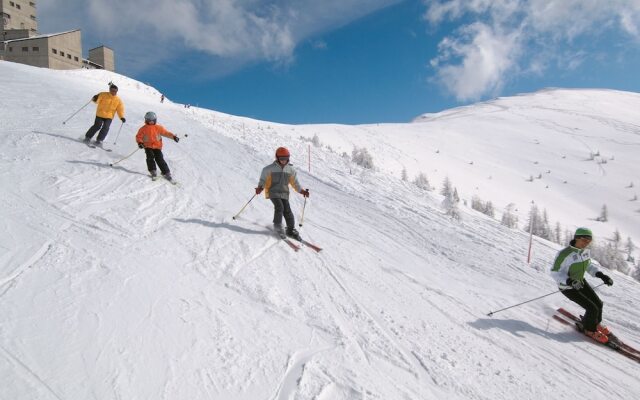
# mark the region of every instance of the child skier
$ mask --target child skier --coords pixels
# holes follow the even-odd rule
[[[565,296],[585,309],[585,313],[580,327],[585,334],[602,343],[607,343],[610,332],[606,326],[601,325],[602,317],[603,303],[584,277],[585,272],[600,279],[609,286],[613,285],[613,280],[599,270],[595,264],[591,262],[588,247],[592,240],[592,231],[587,228],[578,228],[574,235],[574,239],[570,242],[570,246],[560,251],[556,257],[550,273],[558,284],[559,288]]]
[[[162,176],[167,180],[172,181],[172,179],[169,168],[163,157],[162,150],[162,136],[173,139],[175,142],[179,142],[179,138],[175,135],[167,130],[161,125],[157,125],[157,117],[155,113],[150,111],[146,113],[144,117],[145,121],[145,125],[140,128],[136,136],[136,140],[138,147],[145,150],[146,156],[146,161],[149,173],[154,181],[157,176],[156,169],[156,164],[160,169]]]
[[[266,198],[271,200],[274,206],[274,217],[273,219],[274,229],[281,238],[288,236],[300,241],[301,239],[299,233],[295,228],[295,219],[290,207],[289,198],[289,184],[296,191],[300,193],[305,197],[309,197],[309,189],[302,189],[297,179],[297,173],[291,164],[289,164],[290,154],[288,149],[284,147],[279,147],[276,151],[276,160],[263,168],[259,181],[258,187],[254,188],[257,196],[264,190]],[[287,225],[286,236],[282,226],[282,221],[283,215]]]

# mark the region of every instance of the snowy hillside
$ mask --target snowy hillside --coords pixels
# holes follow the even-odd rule
[[[604,100],[595,103],[586,91],[555,91],[493,102],[441,113],[415,123],[373,126],[288,126],[246,119],[159,100],[159,92],[139,82],[105,71],[50,71],[0,61],[0,399],[442,399],[570,399],[578,393],[585,399],[631,399],[640,391],[640,365],[586,339],[550,318],[557,306],[579,310],[558,294],[489,317],[485,314],[556,290],[546,271],[559,246],[538,239],[532,266],[526,264],[527,235],[462,206],[463,221],[452,221],[441,209],[442,196],[398,179],[404,165],[411,176],[423,170],[438,187],[446,173],[467,200],[476,192],[483,198],[527,207],[532,198],[549,210],[554,220],[637,236],[637,215],[618,206],[630,190],[623,188],[640,172],[630,159],[639,133],[629,110],[637,109],[638,97],[630,93],[597,92]],[[311,190],[301,235],[324,248],[319,254],[308,248],[295,252],[268,232],[273,206],[263,198],[255,198],[236,222],[230,218],[251,198],[261,168],[272,160],[275,147],[289,146],[303,185]],[[183,138],[178,144],[165,140],[164,153],[179,186],[148,179],[142,151],[111,168],[111,164],[137,149],[133,137],[148,110],[157,111],[159,122]],[[607,324],[627,342],[640,347],[640,287],[632,278],[613,271],[614,287],[601,289]],[[78,141],[92,122],[95,109],[91,104],[65,125],[61,123],[111,81],[117,82],[128,119],[114,145],[120,122],[116,120],[106,141],[113,152],[89,148]],[[380,171],[362,170],[340,155],[355,146],[369,148]],[[592,222],[603,202],[609,204],[611,224]],[[605,165],[586,160],[590,149],[615,158]],[[311,172],[307,164],[309,139],[317,134],[323,146],[312,146]],[[548,168],[553,172],[542,180],[526,182],[525,177]],[[294,194],[292,205],[299,221],[303,197]],[[509,126],[523,132],[520,140],[505,134]],[[477,140],[462,133],[472,126],[478,133]]]

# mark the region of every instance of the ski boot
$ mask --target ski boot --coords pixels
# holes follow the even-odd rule
[[[98,140],[97,139],[94,143],[96,147],[104,148],[103,147],[103,142]]]
[[[598,324],[597,327],[597,331],[607,336],[609,336],[611,333],[608,327],[601,324]]]
[[[151,170],[153,171],[149,171],[149,172],[151,179],[155,181],[157,178],[157,174],[156,170]]]
[[[286,234],[287,236],[292,238],[298,241],[302,241],[302,239],[300,236],[299,232],[293,227],[287,227]]]
[[[173,178],[172,177],[170,173],[166,173],[168,174],[162,174],[163,177],[170,182],[171,182]]]
[[[608,336],[599,331],[592,331],[584,330],[583,333],[588,336],[597,341],[603,344],[607,344],[609,340]]]
[[[82,142],[88,145],[90,142],[91,138],[90,137],[86,137],[86,135],[82,141],[84,141]]]
[[[277,235],[282,239],[285,239],[286,237],[285,231],[284,230],[281,224],[274,224],[273,227],[276,234]]]

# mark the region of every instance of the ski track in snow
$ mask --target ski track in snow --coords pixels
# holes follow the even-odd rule
[[[574,125],[592,124],[621,132],[618,141],[633,149],[639,125],[621,114],[594,115],[578,93],[565,94],[569,107],[521,96],[447,111],[415,124],[380,126],[289,126],[235,117],[169,102],[159,105],[157,90],[107,71],[50,71],[0,62],[0,105],[7,116],[0,128],[0,184],[7,189],[0,194],[0,300],[0,398],[34,399],[49,398],[182,399],[408,399],[440,398],[481,400],[557,398],[629,399],[639,392],[639,366],[604,347],[596,345],[551,319],[552,311],[568,302],[558,295],[486,318],[486,313],[556,289],[546,271],[559,247],[536,238],[532,266],[525,265],[527,234],[501,226],[497,221],[462,207],[463,221],[454,222],[442,212],[440,195],[422,191],[390,174],[382,155],[423,163],[425,151],[465,164],[450,172],[464,171],[472,184],[481,185],[468,161],[475,158],[474,169],[486,162],[471,154],[484,150],[458,146],[454,129],[508,126],[537,132],[518,140],[532,141],[544,130],[553,131],[557,141],[582,140],[585,147],[574,153],[575,159],[613,140],[607,132],[583,134]],[[251,197],[261,168],[272,160],[272,150],[285,143],[292,151],[302,185],[311,188],[301,235],[324,249],[320,254],[306,247],[295,253],[270,231],[272,204],[258,195],[236,221],[230,219]],[[94,110],[88,107],[63,126],[60,122],[112,78],[118,80],[129,118],[115,146],[113,129],[107,139],[114,152],[99,152],[77,142],[92,121]],[[113,167],[108,165],[131,153],[140,115],[157,109],[163,125],[183,138],[178,144],[166,140],[163,152],[179,186],[149,180],[142,151]],[[630,344],[640,345],[640,318],[637,282],[614,272],[615,286],[601,289],[607,323]],[[592,179],[568,190],[583,194],[621,173],[615,165],[584,163]],[[366,171],[352,165],[339,154],[365,144],[382,164],[381,171]],[[306,170],[307,139],[316,134],[337,151],[314,147],[312,172]],[[441,142],[424,133],[421,127],[447,123],[450,142]],[[291,202],[298,223],[304,199],[293,192]],[[7,91],[24,93],[14,103],[5,102]],[[419,146],[408,139],[418,132],[423,138]],[[447,146],[457,146],[461,152],[447,156]],[[535,158],[523,146],[520,158]],[[625,163],[625,154],[617,153],[616,162]],[[560,102],[561,94],[546,93]],[[591,367],[600,374],[583,373]]]

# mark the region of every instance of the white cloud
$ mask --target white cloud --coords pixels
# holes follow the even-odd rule
[[[551,64],[570,70],[577,68],[591,56],[586,49],[573,48],[579,39],[588,38],[597,39],[599,35],[613,32],[625,34],[636,46],[640,43],[640,0],[423,0],[427,8],[423,18],[436,28],[449,21],[460,21],[469,16],[475,21],[459,29],[453,34],[443,39],[439,45],[439,54],[432,62],[436,76],[442,85],[460,100],[474,100],[488,94],[494,94],[512,75],[524,72],[541,74]]]
[[[247,62],[265,60],[281,62],[290,59],[298,43],[307,38],[344,24],[402,0],[164,0],[69,0],[61,3],[45,2],[37,4],[41,27],[52,27],[53,31],[80,27],[88,38],[110,44],[118,54],[137,59],[129,66],[143,68],[153,63],[150,59],[160,60],[175,57],[186,52],[195,50],[237,66]]]
[[[514,67],[514,59],[517,55],[518,39],[518,33],[513,33],[506,35],[496,32],[490,27],[482,23],[475,23],[464,28],[458,38],[446,38],[439,45],[440,56],[431,61],[431,65],[436,68],[438,79],[442,82],[446,82],[447,87],[454,93],[458,100],[471,100],[477,98],[479,93],[496,92],[502,88],[504,74]]]

